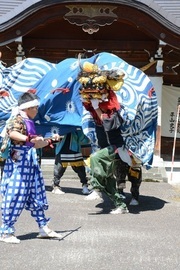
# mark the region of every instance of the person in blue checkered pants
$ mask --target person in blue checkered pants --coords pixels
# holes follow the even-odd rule
[[[2,203],[1,207],[2,217],[2,224],[0,228],[0,241],[7,243],[13,243],[17,244],[21,242],[15,235],[15,224],[24,209],[29,210],[32,216],[38,224],[39,230],[38,238],[61,238],[62,236],[49,228],[48,223],[50,219],[45,216],[45,212],[48,208],[44,181],[38,161],[36,149],[42,148],[49,145],[52,142],[48,139],[45,139],[41,136],[36,135],[35,125],[33,121],[38,111],[39,100],[37,96],[30,91],[23,93],[19,99],[17,108],[13,112],[11,117],[7,122],[5,135],[1,149],[1,150],[6,148],[5,144],[7,141],[8,136],[11,141],[11,145],[8,157],[5,162],[2,176],[1,187]]]

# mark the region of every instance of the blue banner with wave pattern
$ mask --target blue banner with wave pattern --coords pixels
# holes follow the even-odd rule
[[[12,107],[17,105],[17,100],[20,95],[31,88],[36,89],[40,100],[40,104],[38,114],[35,120],[38,133],[48,137],[57,132],[62,135],[72,131],[78,127],[82,127],[83,131],[91,140],[93,148],[96,148],[96,137],[93,120],[88,112],[83,108],[79,93],[79,88],[80,84],[77,80],[78,73],[80,72],[79,60],[75,58],[69,58],[64,60],[57,64],[51,63],[41,59],[35,58],[28,58],[8,68],[0,68],[0,84],[1,88],[0,93],[0,131],[4,126],[6,121],[10,116]],[[151,167],[153,155],[156,136],[157,118],[157,100],[155,92],[153,90],[153,86],[148,76],[139,69],[129,64],[120,58],[113,54],[103,52],[86,59],[81,59],[81,64],[85,61],[97,64],[101,69],[108,70],[117,68],[122,70],[125,74],[124,83],[121,89],[116,92],[118,98],[123,108],[124,122],[122,126],[122,132],[124,140],[128,149],[132,151],[142,162],[147,169]]]

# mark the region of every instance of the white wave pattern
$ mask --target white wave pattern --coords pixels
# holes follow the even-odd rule
[[[2,85],[3,89],[7,90],[11,89],[19,92],[23,92],[30,88],[39,80],[49,71],[55,66],[55,64],[49,63],[47,61],[40,59],[32,58],[28,58],[14,65],[7,69],[3,70],[3,73],[7,74],[4,79],[2,83]]]
[[[25,92],[29,89],[38,81],[48,72],[54,67],[55,67],[55,64],[47,62],[47,61],[37,58],[28,58],[11,66],[12,67],[4,68],[1,72],[1,88],[9,93],[9,97],[1,98],[0,101],[0,118],[3,119],[0,124],[0,128],[2,131],[2,129],[5,124],[5,120],[9,118],[12,108],[13,107],[17,105],[17,99],[19,95],[23,92]]]

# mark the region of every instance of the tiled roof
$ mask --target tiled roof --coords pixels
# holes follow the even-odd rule
[[[22,12],[23,12],[30,7],[35,4],[39,2],[43,2],[44,1],[36,0],[0,0],[0,24],[2,24],[12,19],[18,15]]]
[[[170,22],[175,25],[179,27],[180,27],[180,0],[140,0],[136,2],[140,2],[146,5],[150,8],[154,10],[161,15]]]
[[[137,5],[138,3],[139,2],[145,6],[145,7],[149,7],[150,10],[153,10],[157,12],[169,22],[174,25],[180,27],[180,0],[135,0],[137,1],[131,0],[119,0],[121,1],[116,1],[116,3],[123,3],[128,5],[129,4],[133,3]],[[34,12],[30,8],[37,5],[41,3],[43,7],[43,3],[47,3],[47,1],[33,0],[0,0],[0,25],[1,25],[13,19],[18,15],[21,13],[26,12],[29,8],[29,12]],[[88,2],[92,3],[97,1],[82,1],[82,2],[83,3]],[[60,3],[65,2],[63,3],[68,3],[65,1],[59,1]],[[51,1],[54,2],[58,3],[58,1]],[[81,1],[78,1],[79,4]],[[114,2],[108,1],[112,3]],[[147,8],[146,11],[147,13]]]

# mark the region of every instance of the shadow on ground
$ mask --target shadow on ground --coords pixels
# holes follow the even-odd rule
[[[168,202],[156,197],[152,196],[145,196],[141,195],[139,199],[139,203],[141,203],[137,206],[130,206],[129,203],[131,198],[131,194],[126,194],[126,199],[125,201],[128,207],[129,211],[129,213],[134,214],[139,214],[144,211],[156,211],[162,209],[167,202],[168,204]],[[98,203],[96,206],[96,208],[100,208],[101,209],[99,212],[95,213],[90,213],[90,215],[105,214],[109,213],[114,207],[114,204],[110,200],[104,193],[103,196],[103,202]]]
[[[41,240],[39,239],[44,240],[57,240],[61,241],[63,240],[72,234],[78,231],[81,227],[82,226],[78,227],[75,229],[68,230],[64,231],[56,231],[57,233],[62,234],[62,238],[58,239],[60,238],[40,238],[36,237],[38,236],[38,233],[30,233],[19,236],[18,235],[18,239],[22,240],[20,241],[29,240],[36,239]]]
[[[130,206],[129,203],[131,199],[131,195],[130,193],[126,193],[126,197],[125,201],[128,207],[130,213],[135,214],[139,214],[140,212],[147,211],[156,211],[162,209],[167,202],[168,204],[168,202],[156,197],[152,196],[146,196],[140,195],[139,200],[139,206]],[[114,205],[113,203],[105,193],[103,193],[102,196],[103,201],[97,204],[96,207],[96,208],[100,208],[100,211],[95,213],[91,213],[88,215],[106,214],[110,212],[114,207]],[[69,187],[63,187],[62,189],[65,193],[70,194],[77,194],[75,195],[85,196],[82,194],[82,190],[81,188]],[[46,186],[46,190],[47,192],[51,192],[52,191],[52,187],[50,186]]]
[[[81,185],[80,183],[80,188],[70,187],[61,187],[62,191],[63,191],[68,194],[71,194],[82,195],[82,190]],[[51,192],[52,191],[52,187],[51,186],[47,186],[47,184],[45,187],[47,192]]]

